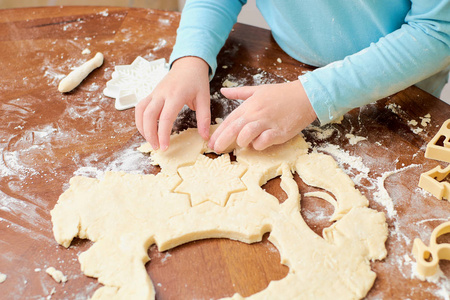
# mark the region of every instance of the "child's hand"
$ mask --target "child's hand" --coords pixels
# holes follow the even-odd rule
[[[219,153],[224,150],[235,141],[239,147],[246,147],[251,143],[256,150],[262,150],[272,145],[282,143],[292,138],[313,121],[315,120],[316,115],[312,107],[300,81],[296,81],[287,83],[256,86],[249,86],[233,88],[224,88],[220,90],[226,98],[246,100],[228,116],[213,134],[209,142],[209,147]]]
[[[183,57],[174,62],[170,71],[156,87],[152,93],[137,104],[135,111],[135,117],[136,125],[139,131],[151,145],[155,149],[166,150],[169,145],[170,136],[174,121],[182,108],[185,104],[191,109],[196,111],[197,124],[199,133],[206,141],[209,137],[210,115],[209,66],[205,61],[197,57]]]

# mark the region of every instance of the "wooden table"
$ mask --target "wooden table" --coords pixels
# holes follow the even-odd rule
[[[48,295],[55,288],[53,299],[81,299],[92,295],[99,285],[95,279],[85,277],[80,270],[77,255],[92,245],[89,241],[77,240],[68,250],[60,246],[53,239],[49,212],[75,172],[95,176],[96,172],[111,169],[157,173],[158,169],[150,165],[147,158],[135,153],[134,148],[143,142],[134,126],[134,110],[115,111],[113,99],[103,96],[102,92],[116,65],[129,64],[139,55],[149,60],[168,57],[174,44],[179,13],[140,9],[89,7],[55,7],[0,10],[0,107],[2,121],[0,125],[0,272],[8,274],[7,280],[0,285],[1,299],[39,299]],[[385,207],[374,200],[384,186],[392,199],[397,216],[388,218],[390,234],[386,245],[389,253],[385,261],[372,263],[377,279],[367,299],[438,299],[437,292],[449,290],[450,265],[446,262],[440,264],[447,278],[436,284],[412,279],[411,250],[413,238],[420,237],[427,243],[432,229],[449,218],[450,208],[448,201],[440,201],[417,188],[419,175],[440,163],[424,158],[425,145],[450,115],[450,106],[415,87],[411,87],[395,95],[347,114],[341,123],[327,126],[333,134],[320,141],[311,129],[304,131],[305,138],[315,146],[323,148],[330,144],[338,145],[352,157],[359,157],[370,170],[366,179],[357,187],[369,198],[371,207],[386,212]],[[154,245],[148,250],[151,260],[146,266],[157,290],[157,299],[205,299],[229,296],[237,292],[247,296],[265,288],[270,281],[284,278],[289,268],[280,264],[278,250],[266,240],[252,245],[228,240],[214,239],[190,243],[160,254]],[[293,80],[302,72],[311,69],[287,56],[276,44],[268,31],[238,23],[220,55],[217,75],[211,84],[211,92],[216,93],[225,79],[247,84]],[[57,91],[57,84],[64,75],[98,51],[105,55],[105,64],[95,71],[73,92],[63,95]],[[304,198],[301,213],[316,234],[330,224],[325,218],[318,219],[310,216],[331,215],[331,206],[313,198]],[[55,283],[44,271],[49,265],[61,270],[70,278],[64,285]],[[222,116],[237,105],[222,99],[213,103],[213,116]],[[430,113],[431,123],[415,134],[407,121],[419,119]],[[266,184],[265,189],[282,200],[284,195],[279,186],[279,180],[275,179]],[[195,125],[191,113],[186,113],[175,126],[177,130]],[[349,145],[346,132],[368,138],[355,145]],[[349,166],[342,164],[352,178],[359,173]],[[310,189],[297,178],[302,193]],[[86,47],[93,51],[90,56],[81,53]]]

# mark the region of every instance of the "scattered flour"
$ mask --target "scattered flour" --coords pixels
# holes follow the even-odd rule
[[[415,128],[411,130],[416,134],[423,132],[423,129],[421,128]]]
[[[100,12],[97,14],[104,16],[105,17],[109,15],[108,9],[105,10]]]
[[[435,293],[438,296],[445,300],[450,300],[450,289],[447,289],[449,288],[443,286],[440,290]]]
[[[261,69],[258,69],[256,74],[253,75],[253,85],[258,85],[274,83],[276,82],[274,78],[270,78],[269,74],[265,71]]]
[[[165,263],[169,257],[170,258],[172,255],[168,252],[166,252],[165,255],[161,260],[162,263]]]
[[[164,38],[159,38],[157,44],[152,48],[152,52],[153,50],[154,52],[159,50],[163,48],[167,45],[167,40],[163,39]]]
[[[144,142],[140,139],[128,147],[115,153],[110,161],[103,163],[98,163],[95,155],[90,156],[79,163],[80,167],[74,172],[74,175],[101,179],[106,171],[121,171],[134,174],[143,174],[143,171],[152,168],[151,161],[148,157],[136,150]],[[92,166],[94,162],[96,166]]]
[[[423,276],[417,272],[417,264],[416,262],[412,262],[411,265],[412,266],[411,279],[416,278],[421,279],[419,280],[426,281],[436,283],[441,279],[439,278],[446,278],[439,266],[438,267],[437,272],[432,276]]]
[[[49,294],[46,298],[48,300],[50,300],[52,297],[54,293],[55,295],[56,290],[56,289],[57,288],[53,287]]]
[[[447,222],[448,220],[448,218],[433,218],[431,219],[427,219],[419,221],[416,224],[418,225],[430,222],[438,221],[443,222]]]
[[[158,22],[162,24],[162,25],[166,25],[166,26],[171,24],[171,20],[167,19],[163,19],[161,18],[157,20],[159,21]]]
[[[397,215],[397,211],[395,210],[393,202],[386,189],[384,186],[385,180],[390,176],[394,174],[399,173],[412,168],[419,167],[421,165],[413,164],[397,170],[384,172],[382,175],[376,178],[376,182],[377,190],[374,194],[374,200],[379,203],[386,207],[388,217],[393,217]]]
[[[104,174],[104,172],[95,167],[91,166],[84,166],[82,167],[81,167],[73,173],[76,176],[82,176],[94,178],[102,178]]]
[[[306,211],[305,210],[304,215],[307,220],[322,221],[327,221],[330,219],[330,215],[327,215],[324,211],[318,210],[316,211]]]
[[[369,179],[369,174],[370,170],[363,162],[361,157],[357,156],[353,156],[349,154],[349,152],[342,149],[337,145],[330,144],[326,144],[315,149],[315,150],[324,152],[329,154],[333,156],[336,160],[342,169],[349,175],[354,174],[346,169],[344,165],[348,165],[350,168],[359,172],[353,179],[356,184],[360,184],[361,179],[364,178]]]

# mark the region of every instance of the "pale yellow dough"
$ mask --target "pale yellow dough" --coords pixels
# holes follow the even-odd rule
[[[370,268],[370,261],[382,259],[386,256],[385,241],[388,233],[384,214],[368,208],[368,201],[354,186],[352,181],[330,156],[316,153],[308,154],[308,146],[300,135],[282,145],[277,145],[260,152],[250,149],[236,149],[237,162],[231,162],[227,154],[214,160],[203,156],[208,147],[194,128],[171,137],[171,146],[167,152],[153,151],[147,144],[139,149],[150,153],[154,164],[162,167],[158,175],[138,175],[119,172],[107,172],[102,180],[77,176],[70,179],[70,188],[61,195],[55,208],[51,211],[55,240],[67,248],[74,237],[87,238],[94,242],[93,246],[79,256],[82,270],[88,276],[96,277],[104,286],[95,292],[93,299],[154,299],[155,292],[144,265],[148,261],[147,250],[154,243],[163,251],[191,241],[208,238],[227,238],[250,243],[260,241],[264,233],[270,232],[269,239],[280,252],[282,263],[289,267],[289,275],[278,281],[272,281],[267,288],[249,297],[251,299],[362,299],[373,285],[376,275]],[[312,231],[301,217],[299,189],[293,177],[295,171],[307,184],[325,189],[334,195],[335,200],[323,194],[312,194],[331,202],[336,210],[330,219],[337,221],[319,236]],[[281,175],[281,186],[288,196],[281,205],[275,197],[265,192],[261,187],[266,181]],[[238,293],[232,299],[242,299]]]
[[[63,271],[57,270],[53,267],[50,267],[46,269],[46,273],[50,275],[56,282],[61,283],[61,282],[63,283],[67,282],[68,278],[61,272]]]

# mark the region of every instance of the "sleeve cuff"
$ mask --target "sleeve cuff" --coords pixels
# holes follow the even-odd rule
[[[298,77],[302,85],[317,116],[322,126],[336,119],[341,116],[337,111],[331,100],[331,97],[327,90],[320,81],[314,78],[313,72],[308,72]]]

